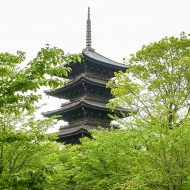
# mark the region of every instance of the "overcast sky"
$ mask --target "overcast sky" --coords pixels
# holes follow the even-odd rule
[[[96,52],[116,61],[121,62],[124,57],[128,58],[130,54],[141,48],[143,44],[148,44],[151,42],[157,41],[166,36],[177,36],[183,31],[190,34],[190,0],[103,0],[0,0],[0,48],[1,52],[9,52],[14,53],[18,50],[26,51],[27,60],[34,58],[38,51],[46,44],[59,47],[70,53],[80,53],[85,47],[86,23],[88,5],[91,9],[92,37],[92,46]],[[60,103],[56,103],[56,107],[60,107]]]
[[[182,31],[190,34],[190,0],[105,0],[0,0],[0,46],[1,52],[5,51],[14,52],[18,50],[26,51],[28,58],[32,58],[36,55],[37,51],[47,43],[53,46],[57,46],[63,49],[67,52],[74,53],[81,52],[85,47],[85,41],[87,6],[91,6],[92,34],[92,46],[96,51],[113,60],[121,62],[123,57],[127,57],[132,53],[141,48],[141,46],[160,39],[166,36],[177,35]]]

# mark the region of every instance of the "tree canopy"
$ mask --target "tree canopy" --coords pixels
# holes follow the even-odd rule
[[[41,86],[48,86],[53,89],[64,84],[64,80],[61,78],[66,76],[70,70],[69,64],[77,59],[79,60],[81,56],[75,55],[65,54],[64,51],[56,47],[52,48],[48,45],[38,52],[37,57],[28,63],[24,63],[25,57],[25,53],[20,51],[15,55],[8,53],[0,53],[0,189],[17,189],[21,190],[30,189],[43,189],[53,181],[52,177],[59,162],[58,156],[60,151],[60,144],[56,143],[54,138],[50,135],[47,134],[47,129],[53,126],[53,119],[36,119],[33,113],[36,109],[36,104],[41,96],[37,91]]]
[[[6,111],[17,113],[21,112],[21,114],[23,110],[34,110],[34,103],[38,101],[41,95],[34,93],[42,86],[48,86],[51,88],[55,88],[63,84],[63,80],[55,76],[61,77],[66,76],[70,70],[68,66],[70,62],[75,60],[77,57],[79,60],[79,56],[73,55],[65,54],[63,50],[56,47],[52,48],[48,45],[38,52],[37,57],[32,60],[28,63],[24,63],[25,57],[25,53],[20,51],[15,55],[8,53],[0,53],[0,112],[2,113]]]
[[[21,116],[15,116],[15,114],[11,114],[7,113],[0,117],[0,189],[41,189],[48,184],[51,184],[52,180],[51,178],[56,167],[59,162],[58,156],[60,145],[55,142],[56,136],[47,134],[47,129],[54,125],[53,119],[35,119],[34,116],[28,114],[24,114]]]
[[[132,67],[127,70],[126,74],[121,72],[115,74],[115,79],[112,80],[106,85],[111,88],[112,95],[116,98],[108,104],[111,108],[124,105],[135,118],[135,122],[138,119],[147,123],[151,122],[162,123],[167,125],[171,128],[178,126],[189,120],[190,108],[190,40],[189,35],[185,35],[185,33],[181,33],[180,37],[166,37],[159,41],[142,47],[136,54],[132,55],[128,63]]]
[[[86,138],[81,140],[81,145],[69,146],[63,149],[62,156],[63,171],[62,178],[64,188],[74,190],[99,190],[103,189],[108,190],[150,190],[154,189],[163,190],[173,190],[178,189],[185,190],[190,188],[190,177],[189,173],[190,169],[190,153],[189,149],[190,143],[190,131],[189,126],[185,125],[174,130],[168,129],[158,124],[156,125],[136,130],[129,128],[125,130],[97,131],[92,132],[93,139]]]

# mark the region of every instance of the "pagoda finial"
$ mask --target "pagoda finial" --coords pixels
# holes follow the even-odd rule
[[[87,21],[86,36],[86,46],[87,48],[91,48],[91,27],[90,12],[90,7],[88,7],[88,17]]]
[[[88,14],[87,18],[86,33],[86,47],[83,51],[83,52],[90,51],[94,51],[94,50],[91,46],[91,26],[90,11],[90,7],[88,7]]]
[[[90,7],[88,7],[88,20],[90,20]]]

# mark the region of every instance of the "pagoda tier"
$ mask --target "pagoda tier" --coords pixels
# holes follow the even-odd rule
[[[84,49],[82,53],[83,57],[82,63],[79,63],[77,62],[70,65],[69,66],[72,70],[69,75],[68,78],[72,80],[76,79],[82,74],[83,74],[87,77],[89,77],[105,81],[107,81],[114,76],[114,72],[116,72],[120,70],[125,72],[129,67],[125,65],[118,63],[107,58],[99,54],[94,51],[91,51],[86,48],[87,49]]]
[[[62,131],[61,129],[59,132],[59,137],[58,141],[63,142],[63,138],[64,139],[64,143],[67,144],[76,144],[80,143],[80,140],[79,139],[85,136],[86,137],[92,138],[91,137],[88,131],[95,129],[98,129],[92,126],[88,126],[82,125],[81,126],[73,128],[65,128],[63,132]]]
[[[94,100],[106,103],[112,97],[110,93],[110,89],[106,88],[106,82],[107,81],[103,80],[92,78],[85,76],[86,73],[79,76],[79,77],[75,79],[70,81],[68,84],[63,87],[57,89],[53,91],[46,91],[46,94],[52,96],[59,98],[68,99],[71,101],[74,101],[79,99],[83,97],[88,98],[90,98]]]
[[[109,125],[110,119],[111,118],[107,115],[110,113],[113,113],[110,109],[106,107],[106,104],[92,100],[85,98],[84,100],[82,97],[82,99],[75,101],[67,103],[62,104],[60,108],[56,110],[46,112],[45,115],[45,116],[49,117],[57,115],[61,116],[60,117],[59,119],[63,119],[68,122],[69,122],[71,127],[73,127],[76,125],[80,125],[81,120],[84,120],[85,125],[86,124],[90,124],[97,125],[97,121],[98,123],[98,125]],[[120,112],[126,112],[126,110],[124,109],[119,108],[114,111],[114,114],[121,115]]]

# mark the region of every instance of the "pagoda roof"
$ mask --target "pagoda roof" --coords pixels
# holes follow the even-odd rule
[[[104,103],[91,100],[83,98],[83,99],[73,102],[69,102],[69,103],[62,104],[62,107],[56,110],[50,111],[48,111],[44,113],[42,113],[43,115],[48,117],[56,115],[60,115],[66,112],[68,112],[74,110],[83,106],[90,108],[94,108],[98,110],[112,111],[111,110],[111,109],[105,106],[107,105],[105,104]],[[121,111],[126,113],[127,111],[126,109],[122,108],[116,108],[115,111]]]
[[[88,77],[83,74],[81,75],[77,78],[74,80],[73,80],[65,85],[65,86],[58,88],[54,90],[47,90],[43,91],[48,95],[52,95],[55,96],[67,89],[74,87],[74,86],[79,84],[84,81],[89,83],[92,84],[93,84],[104,87],[106,86],[107,81],[95,78]]]
[[[119,63],[103,56],[100,54],[94,51],[93,49],[85,48],[82,52],[85,57],[90,59],[96,61],[103,63],[105,66],[114,67],[118,68],[122,70],[130,68],[129,66]]]
[[[97,128],[96,126],[84,125],[80,125],[82,126],[73,127],[71,128],[67,127],[60,130],[59,129],[58,135],[62,137],[64,137],[76,135],[82,133],[88,133],[89,130],[97,129]]]

